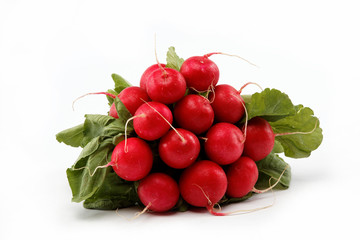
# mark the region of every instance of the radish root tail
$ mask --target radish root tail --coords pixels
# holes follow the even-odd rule
[[[261,207],[250,209],[243,209],[227,212],[219,212],[221,211],[221,207],[219,205],[219,210],[215,210],[213,205],[211,208],[211,206],[207,207],[208,211],[213,215],[218,216],[224,216],[240,214],[244,214],[253,212],[269,208],[273,206],[275,204],[276,200],[276,196],[272,188],[271,187],[271,191],[273,194],[273,201],[271,204]],[[271,181],[273,178],[272,176],[269,180],[269,186],[271,186]]]
[[[246,87],[251,84],[258,86],[261,91],[263,91],[263,89],[258,83],[252,82],[248,82],[246,83],[242,86],[238,92],[240,95],[242,91],[245,87]]]
[[[251,65],[255,66],[255,67],[259,68],[259,66],[257,66],[257,65],[242,57],[237,55],[231,54],[220,52],[215,52],[207,54],[206,54],[203,56],[207,58],[215,54],[219,54],[228,56],[240,58],[242,60],[250,64]]]
[[[289,135],[303,134],[304,135],[313,133],[317,128],[319,123],[319,122],[318,118],[315,123],[315,124],[314,128],[310,131],[306,132],[295,132],[279,133],[275,134],[275,137]]]
[[[94,95],[103,94],[110,97],[114,99],[116,98],[116,96],[110,93],[106,92],[97,92],[93,93],[88,93],[81,96],[77,98],[73,101],[72,106],[73,112],[74,110],[74,106],[75,102],[76,102],[80,99],[86,96],[90,95]]]
[[[154,35],[154,44],[155,58],[158,65],[162,72],[164,77],[166,78],[167,77],[167,73],[166,71],[161,65],[158,59],[156,47],[157,43],[156,45],[156,32]]]
[[[175,129],[177,128],[174,128],[170,122],[159,112],[147,102],[143,100],[145,103],[146,104],[158,114],[159,114],[160,117],[163,118],[163,119],[177,134],[180,138],[182,142],[185,142],[186,141],[184,137]]]
[[[277,180],[274,184],[265,189],[260,190],[255,188],[254,186],[252,190],[252,191],[256,193],[264,193],[268,191],[273,189],[280,181],[286,170],[287,170],[289,166],[288,163]],[[272,178],[270,178],[269,182],[270,184],[270,182]]]
[[[77,171],[85,169],[88,170],[89,176],[92,177],[93,177],[97,170],[101,168],[105,168],[112,165],[111,162],[108,163],[107,164],[102,166],[97,166],[94,170],[92,174],[90,168],[86,166],[79,168],[73,168],[71,169]]]
[[[248,119],[248,114],[247,109],[244,102],[242,100],[241,102],[242,106],[244,107],[245,115],[244,131],[244,138],[242,142],[243,143],[245,143],[247,135],[247,131]]]
[[[149,209],[150,205],[151,207],[151,203],[150,201],[148,205],[147,203],[147,206],[140,212],[135,213],[134,217],[130,218],[129,220],[131,221],[136,219],[142,215],[142,214],[146,213]]]

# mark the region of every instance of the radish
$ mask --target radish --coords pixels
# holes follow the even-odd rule
[[[216,64],[208,58],[208,54],[203,56],[197,56],[191,57],[184,61],[180,69],[180,73],[184,76],[188,88],[193,88],[198,91],[203,91],[208,90],[212,86],[214,87],[217,83],[219,79],[219,70]]]
[[[123,91],[122,90],[118,96],[121,101],[131,114],[131,115],[135,115],[136,110],[146,101],[146,102],[150,101],[150,99],[145,90],[139,87],[135,86],[125,88]],[[118,118],[118,115],[115,106],[114,102],[110,107],[109,115],[115,118]]]
[[[163,173],[152,173],[145,178],[140,181],[137,191],[139,197],[141,202],[149,209],[156,212],[163,212],[167,211],[171,209],[175,206],[178,201],[179,197],[179,189],[178,185],[174,179],[167,175]]]
[[[200,95],[190,94],[181,99],[174,107],[174,116],[175,120],[180,127],[191,131],[196,134],[200,134],[203,133],[209,129],[213,123],[214,119],[214,112],[212,108],[208,99]]]
[[[144,89],[146,92],[146,85],[149,75],[155,70],[159,68],[159,65],[157,64],[153,64],[155,65],[152,65],[145,70],[141,77],[140,82],[140,88]],[[165,67],[165,64],[159,64],[163,67]]]
[[[209,98],[212,107],[214,111],[216,121],[221,122],[235,123],[239,121],[243,116],[245,112],[245,108],[244,107],[245,103],[240,94],[235,88],[231,86],[226,84],[225,84],[215,86],[214,92],[209,93]]]
[[[255,161],[258,161],[266,157],[272,150],[274,146],[275,135],[270,124],[264,119],[259,117],[255,117],[248,121],[246,133],[246,139],[244,147],[244,155],[249,157]],[[244,126],[243,129],[244,131]]]
[[[200,143],[197,137],[191,132],[187,130],[178,128],[177,129],[169,131],[166,135],[161,138],[158,149],[159,149],[159,154],[161,159],[169,166],[173,168],[180,169],[185,168],[191,165],[195,161],[198,156],[200,152]]]
[[[161,103],[155,102],[147,102],[140,106],[137,110],[134,117],[130,118],[129,120],[133,119],[133,123],[134,129],[136,133],[140,138],[151,141],[155,140],[160,138],[167,133],[171,126],[173,119],[172,113],[170,109],[165,105]]]
[[[243,197],[253,190],[254,187],[259,175],[257,166],[255,162],[251,158],[244,156],[242,156],[235,162],[231,164],[228,168],[226,172],[228,183],[227,191],[226,194],[230,197],[239,198]]]
[[[217,164],[211,161],[207,160],[202,160],[185,169],[183,173],[181,174],[179,182],[180,192],[185,201],[194,206],[201,207],[206,207],[211,210],[215,204],[223,197],[226,191],[227,187],[227,180],[226,175],[222,168]]]
[[[162,68],[162,67],[153,71],[148,77],[146,85],[147,92],[149,96],[153,101],[160,102],[165,104],[169,104],[174,103],[181,99],[185,95],[186,89],[186,83],[184,77],[177,70],[170,68]]]
[[[206,135],[206,140],[204,145],[205,151],[208,157],[213,161],[221,165],[231,164],[232,163],[239,159],[243,152],[244,146],[244,136],[242,132],[239,128],[232,124],[228,123],[217,123],[209,129]]]
[[[256,66],[256,65],[245,59],[239,56],[235,55],[228,54],[220,52],[214,52],[212,53],[206,54],[203,56],[197,56],[191,57],[185,60],[181,66],[180,72],[184,77],[186,81],[188,88],[192,88],[198,91],[205,91],[215,87],[218,82],[219,78],[219,70],[217,66],[213,61],[208,58],[214,54],[218,54],[230,56],[237,57],[247,62],[252,65]]]
[[[128,181],[136,181],[141,179],[148,175],[152,167],[153,161],[153,155],[151,149],[148,144],[144,141],[138,138],[132,137],[134,138],[128,138],[126,141],[124,140],[117,144],[112,153],[111,161],[108,165],[112,166],[117,175],[121,178]]]

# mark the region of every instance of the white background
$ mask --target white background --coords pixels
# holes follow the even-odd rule
[[[175,1],[29,1],[1,0],[0,6],[0,239],[127,239],[181,239],[192,237],[207,239],[298,239],[335,238],[354,239],[359,237],[357,220],[360,213],[359,174],[359,104],[360,59],[359,6],[356,1]],[[157,37],[157,50],[160,61],[164,62],[167,48],[174,45],[178,54],[183,58],[218,51],[240,55],[256,63],[261,68],[256,68],[238,59],[220,55],[212,57],[221,70],[220,83],[227,83],[239,88],[246,82],[254,81],[265,87],[276,88],[287,93],[296,105],[301,103],[312,108],[320,119],[324,137],[322,145],[307,159],[287,160],[292,167],[293,179],[289,190],[261,195],[246,202],[228,207],[223,211],[256,208],[275,203],[272,207],[257,212],[226,217],[214,217],[205,211],[180,213],[165,215],[145,214],[133,221],[127,221],[138,209],[125,209],[118,212],[86,210],[81,204],[71,203],[71,193],[64,171],[73,164],[80,150],[56,142],[55,133],[81,123],[85,113],[107,114],[107,100],[101,96],[89,96],[78,101],[73,112],[72,100],[85,93],[105,90],[114,87],[110,75],[117,72],[136,86],[143,71],[154,62],[154,33]],[[250,93],[259,90],[254,86],[250,86],[244,91]]]

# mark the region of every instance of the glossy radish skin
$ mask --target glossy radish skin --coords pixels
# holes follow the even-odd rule
[[[200,134],[203,133],[209,129],[213,123],[214,119],[214,112],[210,104],[209,100],[204,97],[200,95],[190,94],[181,99],[174,107],[174,117],[176,121],[180,127],[188,130],[196,134]]]
[[[226,175],[222,168],[217,164],[211,161],[207,160],[201,160],[203,161],[196,162],[192,165],[184,170],[180,178],[179,183],[180,191],[181,195],[185,201],[194,206],[201,207],[205,207],[212,206],[219,201],[224,195],[226,191],[227,187],[227,180]]]
[[[185,60],[181,67],[180,72],[184,77],[187,83],[187,87],[196,89],[198,91],[204,91],[210,89],[210,85],[214,86],[218,83],[219,77],[219,70],[216,64],[207,57],[205,56],[195,56],[189,58]]]
[[[169,166],[173,168],[180,169],[185,168],[191,165],[197,158],[200,152],[200,143],[197,137],[191,132],[187,130],[183,129],[177,128],[177,133],[173,130],[170,130],[166,135],[161,138],[158,149],[159,149],[160,158]],[[183,138],[182,140],[178,134],[178,132]]]
[[[160,102],[166,104],[171,104],[176,102],[182,98],[185,94],[186,90],[186,83],[184,78],[181,73],[174,69],[170,68],[166,68],[160,69],[160,68],[153,71],[149,76],[146,85],[147,92],[149,96],[153,101]]]
[[[116,118],[119,118],[118,114],[116,110],[115,103],[113,103],[110,108],[109,112],[109,116]]]
[[[226,173],[228,181],[228,185],[226,194],[230,197],[239,198],[243,197],[248,194],[252,190],[256,183],[258,178],[258,169],[256,164],[250,157],[243,156],[235,162],[230,165],[227,170]]]
[[[134,138],[128,138],[126,143],[127,151],[125,151],[125,140],[124,140],[117,144],[113,151],[111,159],[111,165],[118,176],[123,179],[129,181],[136,181],[141,179],[148,175],[152,167],[153,161],[153,155],[151,149],[148,144],[144,141],[138,138],[132,137]]]
[[[145,101],[146,102],[150,101],[150,99],[145,90],[139,87],[135,86],[130,86],[132,87],[128,87],[121,91],[119,95],[118,96],[121,101],[133,116],[134,115],[136,111],[144,102]],[[115,118],[118,118],[118,115],[115,106],[114,102],[110,109],[109,115]]]
[[[209,129],[206,135],[207,140],[206,140],[204,145],[205,151],[208,157],[213,161],[221,165],[231,164],[232,163],[239,159],[243,152],[244,144],[244,136],[242,132],[239,128],[232,124],[228,123],[217,123]]]
[[[266,157],[272,150],[274,146],[275,135],[270,124],[264,119],[259,117],[255,117],[248,121],[246,137],[244,148],[244,155],[248,156],[255,161],[258,161]]]
[[[171,209],[175,206],[178,201],[179,197],[179,189],[178,185],[174,179],[167,175],[163,173],[152,173],[145,178],[140,181],[137,191],[139,197],[141,202],[151,210],[157,212],[163,212],[167,211]]]
[[[243,104],[245,104],[244,101],[237,90],[232,86],[225,84],[220,85],[216,85],[214,93],[209,93],[209,100],[212,102],[211,105],[214,111],[216,121],[221,122],[235,123],[239,121],[244,116],[245,110]]]
[[[161,103],[155,102],[149,102],[145,103],[138,108],[135,114],[135,117],[133,121],[134,129],[136,133],[140,138],[151,141],[155,140],[160,138],[167,133],[170,128],[170,124],[172,124],[173,118],[171,110],[165,105]],[[168,123],[160,116],[162,115],[168,122]]]
[[[140,88],[144,89],[146,92],[146,86],[147,80],[150,74],[155,70],[160,68],[158,64],[153,64],[155,65],[152,65],[146,69],[144,73],[142,75],[140,81]],[[165,64],[159,64],[163,67],[165,67]]]

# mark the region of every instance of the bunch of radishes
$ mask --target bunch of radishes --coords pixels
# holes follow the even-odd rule
[[[129,121],[133,119],[133,125],[136,135],[125,139],[116,146],[112,154],[110,164],[120,178],[130,181],[140,181],[137,192],[142,203],[150,210],[160,212],[167,211],[173,208],[181,195],[184,200],[191,205],[199,207],[206,207],[211,211],[216,203],[226,194],[230,197],[239,198],[244,197],[253,189],[258,177],[258,170],[255,162],[266,157],[273,150],[275,136],[269,123],[261,118],[255,118],[239,127],[235,125],[245,118],[245,105],[239,91],[227,84],[217,85],[219,78],[219,70],[216,64],[208,58],[213,54],[191,57],[184,61],[179,71],[159,63],[151,66],[143,73],[140,83],[140,87],[133,86],[124,89],[118,96],[121,101],[133,116]],[[153,153],[147,141],[158,141],[158,153],[162,161],[171,168],[183,170],[177,183],[172,176],[163,172],[152,172],[153,158]],[[108,114],[117,119],[117,112],[113,103]],[[201,150],[205,151],[207,159],[198,159]]]
[[[159,212],[174,210],[185,211],[189,206],[206,207],[213,215],[227,215],[213,210],[215,206],[245,200],[254,193],[262,193],[274,187],[285,188],[289,187],[291,176],[289,165],[277,154],[282,153],[289,157],[296,158],[308,157],[322,142],[322,131],[311,109],[300,104],[294,106],[286,94],[274,89],[267,89],[249,96],[239,95],[248,82],[239,90],[227,84],[218,84],[220,74],[217,66],[209,57],[219,52],[189,58],[185,61],[177,56],[173,47],[169,47],[166,64],[157,63],[147,68],[141,77],[140,87],[133,86],[117,74],[112,75],[116,88],[94,94],[106,94],[110,105],[109,115],[86,114],[84,123],[62,131],[55,136],[57,140],[73,147],[83,147],[82,152],[72,167],[67,169],[67,176],[75,202],[84,202],[84,208],[107,209],[114,209],[143,204],[144,210]]]

